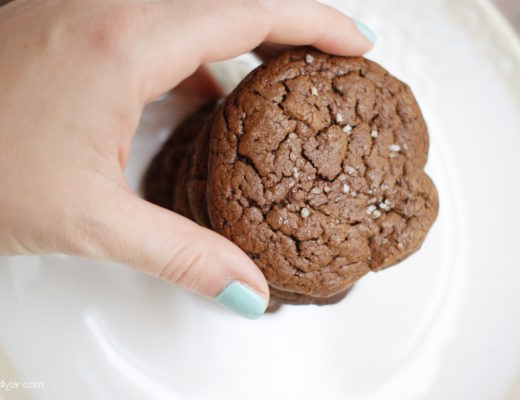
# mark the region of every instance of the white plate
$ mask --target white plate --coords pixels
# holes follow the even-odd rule
[[[428,170],[438,186],[441,212],[422,250],[398,267],[364,278],[340,305],[324,307],[283,307],[280,312],[255,321],[241,319],[212,303],[121,266],[62,256],[0,258],[0,381],[43,381],[44,388],[0,393],[6,399],[282,399],[498,399],[519,397],[520,373],[520,265],[518,257],[520,217],[518,202],[520,195],[520,44],[488,2],[467,0],[360,0],[338,5],[367,23],[378,33],[379,41],[371,56],[411,85],[422,107],[431,131],[431,149]],[[148,109],[133,148],[127,177],[136,189],[143,170],[178,115],[164,119],[164,112],[179,99],[172,98]],[[250,60],[215,65],[219,77],[235,81]]]

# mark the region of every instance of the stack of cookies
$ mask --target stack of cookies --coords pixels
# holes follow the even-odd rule
[[[273,299],[281,303],[302,304],[328,304],[338,301],[358,279],[367,273],[394,265],[419,249],[437,216],[438,198],[434,184],[424,171],[429,145],[427,128],[418,105],[408,86],[392,76],[380,66],[366,59],[333,56],[306,48],[287,51],[251,72],[225,100],[217,104],[203,107],[179,126],[152,162],[145,176],[144,191],[147,199],[181,214],[233,241],[251,257],[267,278]]]

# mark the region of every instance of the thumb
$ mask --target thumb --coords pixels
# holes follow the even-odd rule
[[[230,241],[210,230],[206,229],[179,215],[154,205],[138,197],[125,188],[118,187],[102,202],[96,202],[96,233],[93,245],[89,252],[91,256],[121,262],[147,273],[197,293],[214,299],[223,305],[246,317],[257,318],[263,314],[269,299],[269,290],[263,274],[246,254]]]

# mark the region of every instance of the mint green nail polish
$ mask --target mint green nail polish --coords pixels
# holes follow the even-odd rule
[[[363,23],[357,20],[353,20],[357,28],[371,43],[375,43],[376,39],[376,36],[374,32]]]
[[[256,292],[240,282],[235,281],[230,284],[216,297],[216,301],[220,304],[245,317],[255,319],[263,315],[266,308],[266,303],[263,297]]]

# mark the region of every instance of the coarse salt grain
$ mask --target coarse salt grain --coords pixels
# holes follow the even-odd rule
[[[356,191],[352,191],[351,194],[352,197],[356,197],[357,196],[357,192]]]
[[[297,134],[293,132],[292,131],[289,135],[289,139],[294,140],[297,138]]]
[[[380,208],[385,211],[389,211],[390,209],[390,205],[385,202],[381,202],[379,205]]]
[[[301,211],[301,215],[304,219],[310,216],[310,210],[306,208],[303,208]]]
[[[377,218],[381,217],[382,214],[380,213],[382,212],[376,209],[372,214],[372,217],[375,219],[379,219]]]
[[[314,194],[318,195],[321,194],[321,190],[318,188],[313,188],[311,192]]]
[[[330,187],[326,185],[324,188],[324,192],[327,193],[329,193],[331,191]]]
[[[389,145],[389,150],[393,152],[398,152],[402,149],[401,148],[398,144],[393,144]]]
[[[369,199],[368,204],[375,204],[377,202],[377,198],[376,197],[372,197],[374,198]]]
[[[346,180],[346,176],[343,174],[342,174],[337,178],[341,181],[345,181]]]
[[[350,188],[348,184],[344,184],[342,188],[342,192],[346,194],[350,191]]]
[[[356,174],[356,169],[351,166],[347,165],[346,165],[344,169],[345,169],[345,173],[346,172],[350,175],[352,176]]]
[[[343,121],[343,117],[341,113],[337,113],[336,117],[336,121],[339,123],[342,123]]]
[[[404,245],[400,242],[398,242],[397,246],[399,249],[403,249],[404,247]]]
[[[377,138],[378,136],[378,131],[374,130],[372,130],[371,133],[371,137],[373,138]]]
[[[352,131],[352,127],[348,124],[343,127],[343,132],[348,133],[346,134],[350,135]]]
[[[372,215],[377,209],[378,208],[374,205],[369,205],[371,206],[368,206],[366,211],[368,215]]]
[[[293,172],[293,176],[297,179],[298,179],[299,173],[298,174],[298,170],[295,166],[292,171]]]
[[[311,94],[314,96],[318,96],[318,91],[316,87],[312,86],[311,89]]]
[[[314,60],[314,57],[312,55],[308,54],[306,55],[305,56],[305,62],[308,64],[312,64]]]
[[[291,161],[296,161],[297,157],[295,153],[291,152],[289,157]]]

